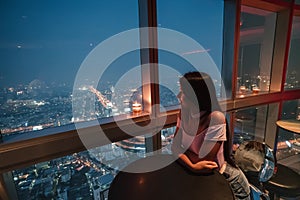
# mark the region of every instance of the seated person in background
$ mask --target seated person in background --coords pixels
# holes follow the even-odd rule
[[[209,172],[213,169],[218,169],[225,177],[228,181],[232,189],[236,199],[250,199],[250,190],[248,181],[242,171],[238,168],[230,157],[231,139],[225,117],[221,110],[216,96],[216,92],[212,80],[208,74],[196,72],[189,72],[180,78],[180,91],[178,95],[181,106],[180,116],[178,117],[177,124],[172,147],[173,154],[179,157],[178,161],[190,170],[197,173],[204,173]]]
[[[270,179],[274,172],[275,161],[274,157],[270,158],[266,158],[265,151],[266,153],[264,144],[256,141],[247,141],[242,143],[236,151],[234,155],[235,160],[236,164],[240,167],[246,176],[249,182],[253,185],[261,190],[261,191],[266,192],[262,186],[261,188],[261,182],[266,182],[264,181]],[[269,160],[269,162],[265,162],[265,159]]]

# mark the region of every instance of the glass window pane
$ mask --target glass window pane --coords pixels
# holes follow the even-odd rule
[[[138,159],[145,157],[145,144],[142,138],[134,138],[130,140],[126,140],[77,153],[49,161],[36,164],[22,169],[13,170],[13,177],[19,199],[102,199],[107,198],[108,192],[110,185],[118,171],[130,163]],[[103,194],[103,198],[99,196]]]
[[[171,147],[174,135],[176,128],[176,126],[172,126],[174,127],[166,128],[161,130],[162,144],[162,153],[168,154],[172,154]]]
[[[160,49],[159,54],[159,69],[160,77],[159,81],[162,88],[160,92],[161,105],[168,106],[178,104],[176,97],[178,90],[178,78],[185,73],[191,71],[204,71],[211,75],[216,81],[217,92],[220,93],[221,82],[220,79],[222,59],[223,27],[223,17],[224,1],[177,1],[157,1],[158,23],[158,48]],[[171,29],[166,35],[162,29],[164,28]]]
[[[291,40],[289,54],[288,67],[287,69],[286,80],[284,88],[287,89],[295,89],[300,88],[300,59],[299,55],[300,47],[300,16],[294,16],[293,19]]]
[[[265,133],[265,128],[267,120],[268,105],[263,105],[265,106],[253,107],[245,109],[237,110],[235,114],[234,129],[234,134],[233,143],[238,144],[242,143],[244,141],[254,140],[262,142],[264,141]]]
[[[237,97],[243,97],[247,95],[269,92],[271,67],[272,59],[274,38],[276,19],[276,13],[258,9],[246,6],[242,6],[242,9],[240,23],[240,37],[239,52],[237,86]]]
[[[10,134],[42,129],[49,127],[58,126],[78,121],[87,120],[130,112],[130,99],[134,92],[141,84],[139,70],[130,70],[139,65],[140,56],[138,51],[133,52],[120,56],[109,65],[99,80],[98,86],[91,87],[94,82],[73,89],[80,90],[82,98],[81,105],[84,109],[75,111],[77,116],[73,117],[72,108],[72,91],[74,82],[79,69],[84,60],[105,40],[112,36],[126,30],[138,27],[138,6],[137,1],[103,1],[93,0],[88,2],[82,1],[38,1],[32,0],[22,2],[13,0],[0,2],[0,60],[1,64],[0,77],[0,128],[4,134]],[[124,74],[131,71],[131,82],[124,83]],[[110,46],[111,50],[118,47]],[[99,55],[98,60],[104,59]],[[99,69],[106,67],[99,65]]]

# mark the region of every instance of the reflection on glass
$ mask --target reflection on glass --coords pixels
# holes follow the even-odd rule
[[[76,111],[78,115],[74,117],[72,111],[72,87],[78,70],[86,56],[104,40],[123,31],[138,27],[138,19],[137,15],[138,9],[137,1],[126,2],[121,0],[112,2],[106,1],[91,1],[87,3],[83,1],[72,2],[64,1],[35,1],[34,4],[12,0],[8,2],[0,1],[0,60],[1,64],[0,81],[0,129],[6,140],[11,134],[43,129],[49,127],[65,125],[75,121],[88,120],[115,115],[131,111],[125,105],[136,87],[128,87],[120,89],[116,87],[117,82],[115,78],[121,76],[133,67],[139,65],[139,51],[118,59],[109,68],[101,79],[97,88],[89,85],[83,85],[78,89],[82,95],[82,106],[87,108]],[[122,102],[113,101],[119,96],[124,97]],[[136,73],[133,77],[138,77]]]
[[[276,155],[277,153],[277,159],[287,163],[287,164],[291,164],[291,166],[295,165],[296,163],[300,161],[300,153],[299,155],[300,149],[300,135],[285,130],[279,127],[278,131],[277,146],[277,150]],[[297,100],[285,101],[282,108],[281,119],[299,119],[300,121],[300,101],[299,99]]]
[[[146,150],[145,143],[145,139],[149,137],[149,138],[153,136],[151,135],[148,135],[144,136],[136,136],[136,137],[120,141],[115,143],[117,146],[121,147],[127,151],[136,152],[143,156],[143,157],[147,156],[145,154]],[[161,141],[162,146],[161,153],[166,154],[171,154],[171,146],[176,127],[175,126],[173,127],[166,128],[161,130]]]
[[[276,18],[276,13],[271,12],[250,7],[246,6],[242,6],[242,9],[240,23],[240,34],[239,55],[238,66],[237,89],[237,97],[243,97],[246,95],[254,95],[265,92],[269,92],[270,81],[270,77],[274,38]]]
[[[299,55],[300,43],[300,16],[294,16],[293,18],[291,42],[290,45],[289,56],[287,72],[286,77],[286,81],[284,87],[286,89],[295,89],[300,88],[300,59]]]
[[[168,154],[172,154],[171,147],[175,131],[176,127],[174,127],[176,126],[172,127],[161,130],[162,146],[162,153]]]
[[[258,141],[264,141],[264,135],[267,117],[267,110],[268,106],[264,104],[264,106],[255,107],[251,108],[243,109],[236,111],[235,115],[234,128],[234,134],[233,143],[236,144],[240,144],[245,141],[255,140]]]

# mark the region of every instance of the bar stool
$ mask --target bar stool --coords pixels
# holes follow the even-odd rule
[[[300,199],[300,175],[294,171],[290,168],[281,164],[276,164],[277,170],[270,180],[265,183],[265,189],[269,191],[269,195],[271,200],[276,199],[287,197],[285,198],[291,198]]]

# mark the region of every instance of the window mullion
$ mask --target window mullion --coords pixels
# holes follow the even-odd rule
[[[149,112],[153,119],[157,118],[159,111],[159,106],[160,101],[159,96],[159,89],[158,66],[157,33],[156,28],[151,27],[157,27],[156,12],[156,0],[139,0],[139,24],[141,29],[140,33],[141,51],[141,62],[142,68],[141,70],[143,94],[143,104],[145,112]],[[146,138],[146,151],[151,152],[157,150],[161,148],[161,138],[160,133],[156,134],[154,129],[151,137]],[[151,47],[149,48],[143,48],[145,47]]]

